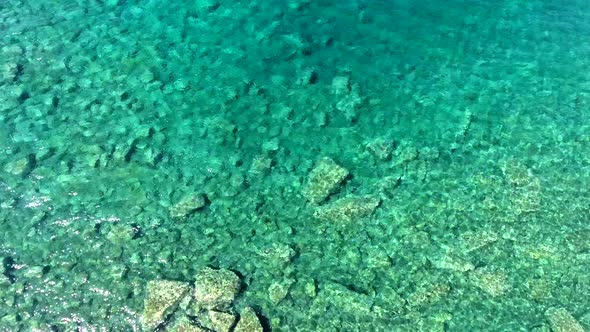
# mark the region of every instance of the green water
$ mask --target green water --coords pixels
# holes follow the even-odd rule
[[[197,288],[204,268],[231,270],[240,280],[239,292],[224,312],[244,318],[252,307],[265,331],[589,331],[590,327],[590,2],[579,0],[366,1],[92,0],[4,0],[0,2],[0,235],[0,331],[154,331],[142,323],[149,305],[147,282],[178,281]],[[158,330],[176,331],[173,322],[183,316],[194,331],[218,331],[199,317],[212,310],[190,311],[183,304],[170,307]]]

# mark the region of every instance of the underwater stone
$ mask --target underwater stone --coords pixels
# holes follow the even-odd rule
[[[195,0],[194,5],[195,9],[199,11],[211,11],[215,9],[220,5],[218,1],[216,0]]]
[[[551,326],[551,330],[554,332],[584,332],[585,330],[577,320],[564,308],[557,308],[550,308],[544,313]]]
[[[258,254],[262,257],[272,265],[279,268],[283,268],[287,266],[291,261],[296,254],[296,251],[288,245],[284,244],[273,243],[272,245],[263,248],[258,250]]]
[[[189,291],[190,285],[187,283],[175,281],[163,280],[154,280],[147,283],[147,295],[144,304],[144,310],[142,318],[143,325],[148,329],[154,329],[165,322],[166,318],[174,312],[178,304],[182,299],[185,294]]]
[[[270,172],[272,165],[272,159],[265,155],[258,155],[256,156],[255,156],[250,167],[249,172],[252,175],[258,175],[267,174]]]
[[[245,309],[240,312],[240,319],[233,332],[262,332],[263,330],[262,326],[254,310],[250,307],[246,307]]]
[[[320,159],[314,168],[309,174],[307,183],[303,193],[306,198],[313,204],[318,204],[325,200],[330,195],[336,192],[341,183],[344,181],[349,174],[349,171],[336,163],[331,159],[327,157]]]
[[[314,216],[320,219],[324,219],[336,222],[348,222],[370,216],[379,205],[381,201],[380,199],[372,196],[348,196],[325,206],[319,208],[314,212]]]
[[[425,285],[421,287],[408,297],[407,302],[409,307],[419,307],[432,304],[437,302],[441,300],[448,295],[451,289],[449,284],[445,282],[435,283]]]
[[[236,322],[237,318],[234,314],[226,312],[222,312],[213,310],[210,310],[198,317],[198,320],[201,325],[215,331],[220,332],[229,332]]]
[[[238,293],[240,288],[240,280],[238,276],[230,270],[224,269],[217,270],[207,267],[198,272],[196,277],[194,295],[197,306],[201,308],[223,310],[227,309],[231,305]]]
[[[34,157],[26,157],[21,159],[20,159],[7,163],[4,167],[4,171],[11,174],[19,176],[23,176],[27,175],[31,171],[34,166]]]
[[[281,302],[289,293],[289,290],[290,286],[295,282],[292,280],[287,280],[280,283],[278,282],[274,282],[268,289],[270,301],[275,305]]]
[[[205,206],[206,204],[205,196],[202,194],[191,194],[181,199],[178,203],[171,207],[169,211],[172,218],[181,218],[185,217],[195,211]]]
[[[210,330],[205,329],[191,323],[191,321],[185,316],[181,316],[173,321],[171,325],[167,327],[165,331],[172,332],[206,332]]]
[[[461,272],[465,272],[470,271],[475,269],[475,266],[471,263],[462,258],[455,255],[451,253],[443,253],[436,255],[428,260],[437,268]]]
[[[349,93],[350,91],[350,80],[348,77],[342,76],[337,76],[333,78],[331,87],[332,89],[332,93],[336,95],[344,95]]]
[[[462,247],[465,252],[470,252],[478,250],[492,244],[496,242],[499,238],[498,234],[492,231],[484,230],[477,232],[466,232],[461,235]]]
[[[376,158],[383,161],[389,160],[391,158],[394,148],[394,141],[379,138],[370,142],[366,145],[366,149]]]
[[[489,271],[484,268],[479,268],[471,273],[470,277],[471,276],[478,287],[492,296],[496,297],[502,295],[508,291],[510,287],[507,281],[507,277],[505,273],[501,272]]]

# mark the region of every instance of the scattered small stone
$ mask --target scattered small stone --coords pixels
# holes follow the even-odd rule
[[[564,308],[557,308],[553,307],[548,309],[545,313],[545,315],[550,324],[552,332],[584,332],[585,330],[577,320]]]
[[[471,276],[478,287],[489,294],[494,297],[502,295],[506,293],[510,288],[507,280],[507,276],[505,273],[496,271],[490,271],[484,268],[478,268],[472,272]]]
[[[379,205],[381,201],[380,199],[372,196],[348,196],[325,206],[319,208],[314,212],[314,216],[320,219],[324,219],[336,222],[342,222],[344,223],[349,222],[370,216]]]
[[[262,326],[255,312],[251,307],[247,307],[241,311],[240,315],[240,319],[233,332],[262,332],[263,330]]]
[[[205,196],[202,194],[191,194],[181,199],[178,203],[171,207],[169,211],[172,218],[182,218],[187,216],[193,212],[205,206],[206,204]]]
[[[221,269],[217,270],[207,267],[198,272],[196,278],[194,295],[197,306],[201,308],[221,310],[225,310],[230,307],[238,293],[240,288],[240,278],[233,272],[226,269]]]
[[[314,169],[310,172],[306,186],[303,193],[306,198],[313,204],[319,204],[328,198],[328,196],[336,192],[339,187],[349,174],[349,171],[336,163],[331,159],[326,157],[319,160]]]
[[[153,330],[161,324],[165,322],[166,318],[174,312],[178,304],[189,290],[190,286],[188,283],[165,280],[154,280],[147,283],[147,295],[144,304],[144,310],[142,318],[142,322],[145,328]]]

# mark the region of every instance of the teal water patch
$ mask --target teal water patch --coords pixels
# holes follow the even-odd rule
[[[10,331],[140,330],[197,331],[517,331],[582,331],[590,328],[588,193],[590,154],[589,3],[582,1],[387,1],[172,1],[7,1],[0,5],[0,221],[2,262],[0,328]]]

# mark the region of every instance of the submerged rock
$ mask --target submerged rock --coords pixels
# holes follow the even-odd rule
[[[179,303],[190,289],[190,285],[187,283],[175,281],[163,280],[154,280],[147,283],[147,296],[144,303],[144,309],[142,317],[142,321],[144,328],[153,330],[166,321],[169,316],[174,313]]]
[[[238,293],[240,289],[240,280],[238,276],[230,270],[224,269],[217,270],[207,267],[198,272],[196,278],[194,295],[197,306],[201,308],[210,309],[224,310],[230,307]]]
[[[33,154],[24,158],[19,159],[8,163],[4,166],[4,171],[11,174],[19,176],[25,176],[31,172],[35,164],[35,159]]]
[[[506,293],[510,288],[507,275],[505,273],[498,271],[490,271],[484,268],[478,268],[471,273],[471,277],[474,281],[475,285],[487,293],[494,297],[502,295]]]
[[[252,308],[247,307],[240,312],[240,319],[233,332],[262,332],[263,330],[262,326],[256,314]]]
[[[325,200],[330,195],[336,192],[341,183],[344,181],[349,174],[349,171],[335,162],[331,159],[326,157],[319,160],[314,169],[310,172],[307,183],[303,193],[307,200],[314,204],[318,204]]]
[[[564,308],[549,308],[545,313],[545,315],[550,324],[552,331],[557,332],[584,332],[585,330],[577,320]]]
[[[206,332],[210,331],[206,329],[192,323],[191,322],[186,316],[181,316],[173,321],[170,325],[170,326],[166,328],[166,331],[171,332]]]
[[[193,212],[205,206],[206,202],[205,196],[202,194],[191,194],[181,199],[178,203],[171,207],[169,211],[171,218],[182,218],[187,216]]]
[[[228,332],[235,325],[237,318],[235,314],[227,312],[222,312],[213,310],[209,310],[209,311],[202,313],[197,319],[201,325],[211,330],[219,332]]]
[[[331,204],[317,209],[314,214],[315,217],[336,222],[350,222],[357,219],[370,216],[379,205],[381,201],[379,198],[368,196],[350,196],[341,199]]]

